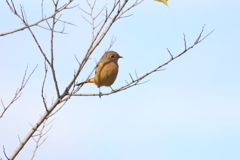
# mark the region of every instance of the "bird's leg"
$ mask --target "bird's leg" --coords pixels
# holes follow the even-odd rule
[[[109,86],[112,90],[112,92],[116,91],[110,86]]]
[[[100,87],[99,88],[99,98],[101,98],[101,94],[102,95]]]

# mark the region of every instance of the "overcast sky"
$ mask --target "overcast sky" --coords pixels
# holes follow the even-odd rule
[[[167,61],[170,57],[166,49],[167,47],[173,55],[177,55],[184,50],[183,32],[185,34],[188,47],[193,44],[201,31],[204,24],[206,24],[203,35],[215,30],[209,37],[182,56],[167,65],[164,71],[154,73],[145,79],[146,83],[112,95],[100,97],[72,97],[62,109],[54,116],[50,120],[54,119],[52,129],[47,133],[48,138],[37,151],[35,160],[64,160],[68,159],[75,160],[240,160],[240,138],[240,19],[240,2],[236,0],[229,1],[217,0],[203,0],[199,1],[185,0],[169,0],[169,8],[162,3],[151,0],[146,0],[125,15],[133,14],[133,16],[118,20],[112,27],[103,41],[94,52],[85,68],[78,78],[78,83],[86,78],[109,45],[114,35],[116,40],[112,49],[125,58],[119,60],[119,73],[117,79],[111,87],[118,88],[126,84],[125,80],[130,81],[129,72],[135,78],[135,70],[139,77]],[[37,68],[23,92],[21,98],[13,104],[0,121],[0,159],[5,158],[1,148],[5,145],[6,153],[10,156],[19,143],[18,136],[23,139],[28,132],[44,112],[44,108],[41,97],[41,89],[44,73],[44,64],[43,58],[28,30],[24,30],[16,33],[0,37],[0,97],[5,105],[9,103],[16,90],[20,86],[27,64],[29,69],[28,74],[38,64]],[[65,34],[55,34],[55,60],[56,72],[61,92],[73,77],[74,71],[78,66],[74,53],[81,61],[91,41],[91,26],[82,18],[83,12],[77,8],[64,11],[61,19],[77,25],[77,26],[65,25]],[[4,1],[0,1],[0,34],[22,27],[20,20],[10,12],[9,8]],[[26,0],[15,0],[15,6],[19,10],[19,4],[23,4],[29,24],[38,21],[41,17],[41,1],[37,0],[30,2]],[[38,27],[33,27],[33,30],[46,53],[50,54],[50,32]],[[56,95],[54,87],[49,69],[45,92],[49,106]],[[23,160],[30,159],[36,143],[31,139],[15,160]],[[79,93],[98,93],[98,88],[93,84],[86,84]],[[107,3],[108,10],[112,5],[112,1],[97,1],[95,15]],[[53,7],[48,1],[44,1],[44,12],[48,17],[53,11]],[[79,4],[83,8],[87,10],[86,1],[76,1],[71,6]],[[102,87],[101,92],[106,93],[112,90],[108,87]],[[99,22],[105,17],[101,15],[97,21]],[[58,30],[63,28],[59,23]]]

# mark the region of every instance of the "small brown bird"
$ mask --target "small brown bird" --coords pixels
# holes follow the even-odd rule
[[[98,87],[105,86],[111,86],[114,82],[117,76],[118,72],[118,58],[124,58],[120,56],[117,52],[113,51],[107,51],[102,57],[98,63],[96,67],[95,75],[96,76],[90,79],[77,84],[76,85],[78,86],[85,83],[92,83],[96,84]]]

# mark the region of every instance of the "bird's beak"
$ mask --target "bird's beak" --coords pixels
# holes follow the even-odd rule
[[[119,58],[124,58],[121,56],[119,56]]]

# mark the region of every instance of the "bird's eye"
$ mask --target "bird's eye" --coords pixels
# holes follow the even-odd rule
[[[114,55],[110,55],[111,58],[114,58]]]

